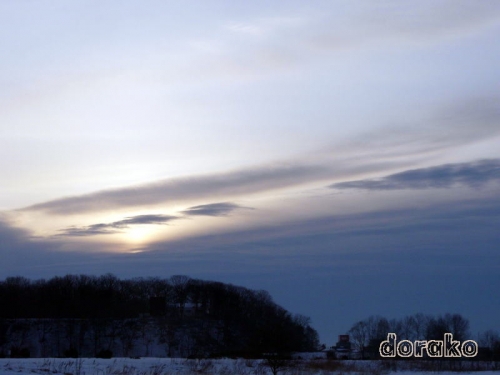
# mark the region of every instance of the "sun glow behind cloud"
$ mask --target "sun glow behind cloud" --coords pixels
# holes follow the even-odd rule
[[[154,241],[157,235],[158,229],[151,225],[146,226],[136,226],[132,228],[127,229],[123,235],[127,242],[134,245],[143,245],[148,244]]]

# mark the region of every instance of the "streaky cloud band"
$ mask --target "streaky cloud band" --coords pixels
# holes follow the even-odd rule
[[[409,170],[402,172],[390,175],[380,179],[371,179],[343,182],[329,185],[330,188],[337,189],[387,190],[419,189],[440,188],[449,188],[459,185],[471,187],[480,187],[492,181],[500,181],[500,159],[489,159],[466,163],[448,164],[432,167]]]
[[[42,211],[46,213],[63,215],[107,210],[124,207],[136,207],[154,205],[159,203],[207,198],[226,198],[239,195],[256,193],[298,185],[313,179],[324,178],[329,174],[330,168],[320,165],[288,164],[238,170],[230,172],[165,180],[149,184],[101,191],[89,194],[53,200],[23,208],[22,211]]]
[[[100,223],[77,227],[73,226],[60,230],[57,236],[61,237],[84,237],[98,235],[103,235],[121,233],[129,227],[137,225],[159,225],[166,224],[172,221],[182,219],[191,216],[207,216],[218,217],[227,216],[232,212],[239,209],[254,209],[250,207],[244,207],[231,202],[220,202],[189,207],[187,210],[181,211],[182,216],[155,214],[146,214],[127,217],[122,220],[115,221],[110,223]]]
[[[146,214],[148,215],[139,215],[125,218],[125,219],[109,223],[100,223],[87,226],[79,227],[72,226],[60,231],[61,233],[57,236],[69,236],[82,237],[107,234],[121,233],[123,230],[128,228],[132,225],[139,225],[154,224],[156,225],[165,224],[171,221],[179,219],[181,217],[168,215]]]
[[[243,207],[231,202],[221,202],[218,203],[199,205],[191,207],[186,210],[182,211],[183,214],[189,216],[227,216],[232,212],[238,209],[253,209],[249,207]]]

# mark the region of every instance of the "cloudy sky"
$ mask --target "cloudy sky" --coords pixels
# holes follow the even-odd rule
[[[293,312],[309,315],[323,342],[330,345],[355,322],[376,313],[390,318],[421,312],[431,314],[458,312],[471,320],[472,333],[498,327],[500,265],[500,2],[496,1],[274,1],[66,1],[0,1],[0,257],[0,278],[17,275],[38,278],[72,273],[99,274],[110,272],[120,277],[186,275],[268,290],[277,302]]]

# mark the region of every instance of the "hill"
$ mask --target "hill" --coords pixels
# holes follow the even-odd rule
[[[12,277],[0,282],[0,356],[33,356],[50,357],[79,356],[89,357],[102,356],[145,356],[200,357],[228,355],[254,357],[264,353],[314,350],[318,344],[318,333],[310,326],[308,317],[293,315],[275,303],[267,291],[256,291],[220,282],[197,280],[178,274],[167,279],[157,278],[139,278],[123,280],[109,274],[104,276],[70,275],[44,280],[32,281],[22,277]]]

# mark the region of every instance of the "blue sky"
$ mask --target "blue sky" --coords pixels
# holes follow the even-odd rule
[[[34,278],[75,273],[101,274],[109,271],[121,277],[186,274],[270,291],[276,301],[291,311],[311,316],[323,342],[331,344],[355,322],[375,313],[394,318],[405,314],[459,312],[471,320],[473,333],[497,326],[499,276],[500,110],[500,4],[495,1],[424,1],[202,2],[149,1],[4,2],[0,4],[0,83],[0,255],[0,277],[19,275]]]

